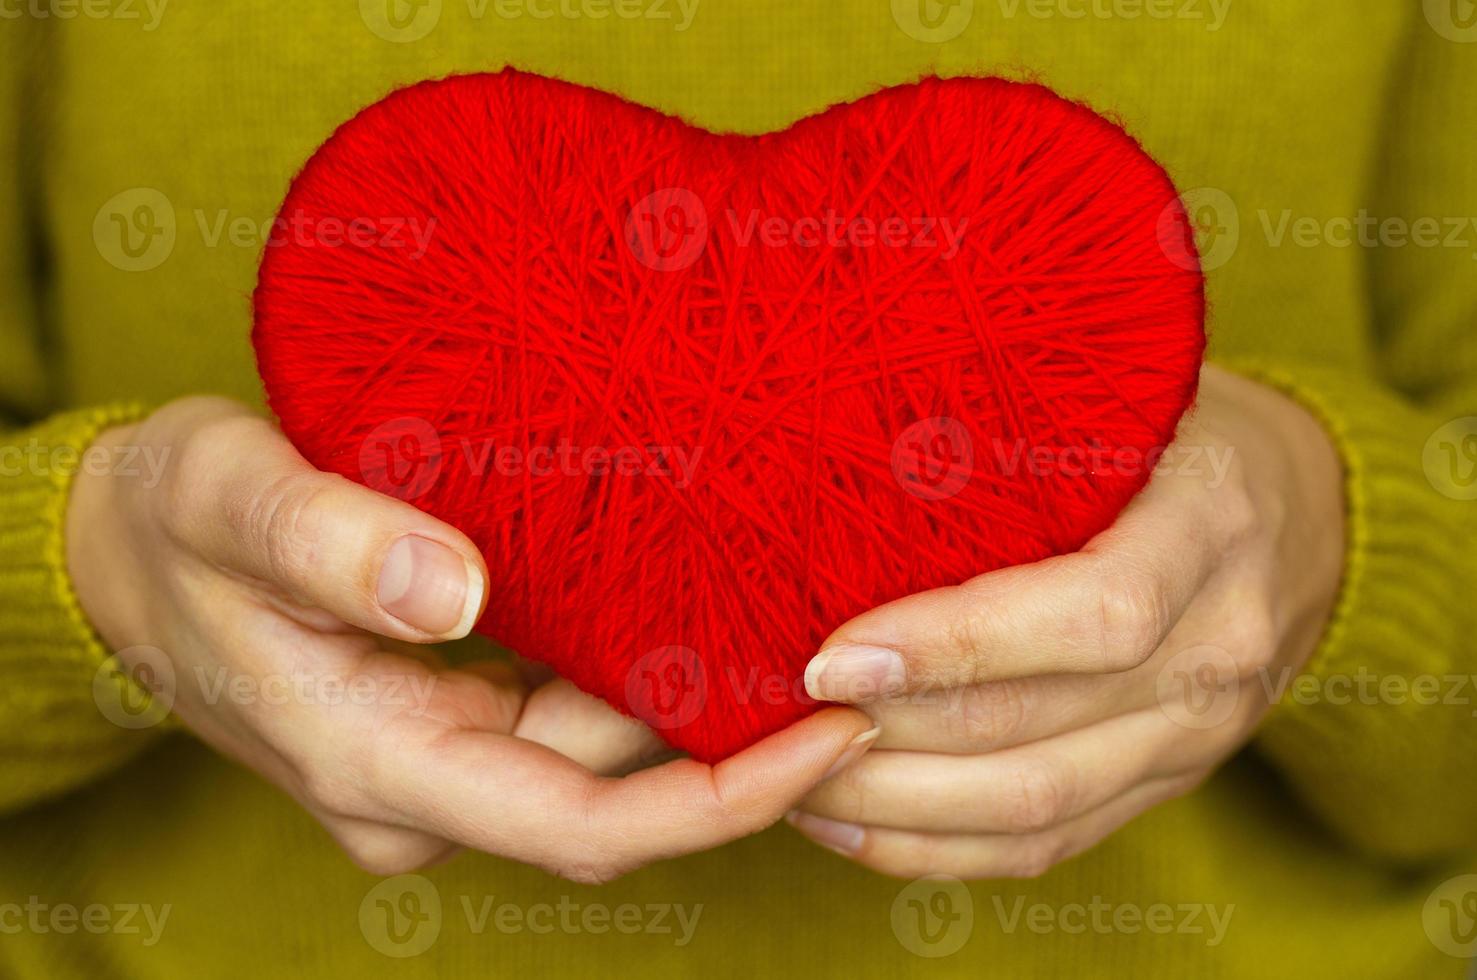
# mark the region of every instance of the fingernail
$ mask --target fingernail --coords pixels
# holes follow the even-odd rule
[[[859,825],[830,819],[796,811],[791,811],[786,818],[789,823],[815,842],[846,856],[851,856],[861,849],[865,837],[865,829]]]
[[[857,736],[822,778],[822,782],[833,777],[857,761],[875,743],[881,732],[881,727],[875,726],[867,731]]]
[[[377,599],[386,612],[409,625],[429,634],[455,639],[466,635],[476,620],[486,586],[480,572],[452,549],[429,539],[413,535],[401,538],[392,545],[382,567],[377,588]]]
[[[906,684],[906,669],[903,659],[896,651],[878,647],[842,645],[821,652],[810,661],[805,672],[806,691],[814,700],[855,702],[900,690]]]

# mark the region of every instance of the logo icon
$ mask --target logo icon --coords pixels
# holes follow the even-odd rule
[[[1238,248],[1241,232],[1239,210],[1229,195],[1218,188],[1202,187],[1185,192],[1178,200],[1170,202],[1161,213],[1156,230],[1161,250],[1173,265],[1187,271],[1201,270],[1208,272],[1223,267],[1231,260]]]
[[[892,453],[892,467],[895,479],[909,493],[926,500],[943,500],[958,494],[970,481],[974,464],[973,441],[967,429],[957,420],[943,417],[921,419],[907,427],[894,443]]]
[[[628,671],[625,687],[627,705],[634,716],[655,730],[668,731],[683,727],[696,719],[704,707],[708,693],[706,671],[696,651],[688,647],[675,645],[658,648],[640,657]]]
[[[414,417],[399,417],[382,423],[370,431],[361,443],[358,462],[361,477],[365,485],[383,494],[405,501],[413,501],[427,492],[435,483],[441,471],[443,459],[441,440],[436,430],[426,420]]]
[[[1428,898],[1423,909],[1423,924],[1428,937],[1435,946],[1447,955],[1458,958],[1477,958],[1477,874],[1466,874],[1449,879],[1436,888]]]
[[[903,947],[917,956],[928,958],[939,958],[951,955],[963,947],[973,933],[974,913],[972,897],[967,888],[959,879],[944,875],[929,875],[911,882],[900,891],[892,903],[891,920],[894,935]]]
[[[102,258],[114,267],[126,272],[143,272],[155,269],[168,259],[174,249],[177,233],[175,212],[169,199],[158,190],[140,187],[128,189],[114,196],[99,209],[93,223],[94,244]]]
[[[1477,43],[1477,0],[1424,0],[1424,9],[1427,21],[1440,36],[1450,41],[1461,43]]]
[[[100,712],[110,721],[122,729],[141,730],[155,726],[165,719],[173,708],[176,694],[176,675],[171,661],[162,650],[151,646],[136,646],[122,650],[106,659],[99,667],[93,678],[93,698]]]
[[[656,191],[641,199],[632,209],[625,223],[625,235],[628,246],[639,262],[656,271],[677,271],[690,267],[705,249],[709,232],[708,216],[702,201],[692,192],[684,188],[668,187]]]
[[[974,0],[892,0],[891,7],[894,21],[903,32],[915,40],[927,43],[942,43],[958,37],[970,23],[973,15]]]
[[[442,923],[442,906],[439,892],[429,878],[416,874],[403,874],[383,880],[370,889],[361,902],[359,910],[359,923],[362,934],[371,947],[385,956],[396,958],[406,958],[419,955],[431,947],[439,937]]]
[[[1451,421],[1439,429],[1428,439],[1423,452],[1423,465],[1429,482],[1438,492],[1452,499],[1466,501],[1477,500],[1477,417],[1466,417]]]
[[[382,39],[396,43],[406,43],[420,40],[429,34],[438,24],[442,10],[442,0],[359,0],[361,18],[370,31]]]
[[[1162,711],[1172,722],[1186,728],[1201,730],[1214,728],[1226,722],[1235,713],[1240,691],[1239,675],[1235,659],[1222,648],[1210,645],[1199,645],[1181,651],[1173,656],[1161,669],[1157,677],[1157,696]]]

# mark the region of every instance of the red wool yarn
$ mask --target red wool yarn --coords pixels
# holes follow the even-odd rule
[[[1168,175],[1118,126],[1043,87],[991,78],[930,79],[877,92],[763,136],[716,134],[599,91],[512,70],[428,81],[394,93],[341,126],[293,181],[260,271],[254,338],[266,391],[286,433],[311,463],[407,500],[465,532],[485,553],[491,598],[477,629],[644,721],[700,760],[719,760],[816,709],[803,690],[803,668],[829,633],[856,614],[892,599],[1081,548],[1137,494],[1194,396],[1204,345],[1204,287],[1188,223]]]

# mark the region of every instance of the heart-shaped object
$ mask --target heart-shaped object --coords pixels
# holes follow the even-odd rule
[[[1194,395],[1204,344],[1204,285],[1187,219],[1167,174],[1119,127],[1042,87],[989,78],[932,79],[879,92],[761,137],[711,133],[606,93],[510,70],[427,82],[394,93],[341,126],[295,178],[262,261],[254,338],[269,399],[287,434],[311,463],[407,500],[463,530],[485,553],[491,597],[478,629],[646,722],[701,760],[718,760],[814,710],[801,679],[821,640],[847,619],[886,600],[1077,549],[1109,524],[1144,483]]]

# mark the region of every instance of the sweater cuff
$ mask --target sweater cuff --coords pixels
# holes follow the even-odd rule
[[[65,533],[68,498],[75,474],[95,465],[126,465],[118,458],[101,459],[87,451],[102,430],[138,420],[146,413],[140,405],[116,405],[59,414],[32,428],[0,434],[0,675],[0,757],[5,786],[0,791],[0,810],[64,789],[132,754],[146,740],[132,736],[131,725],[114,717],[120,704],[141,716],[151,710],[146,691],[119,672],[106,669],[111,657],[80,607],[67,571]]]

